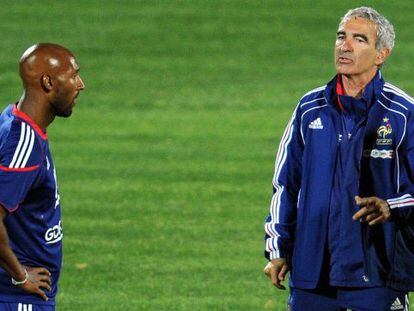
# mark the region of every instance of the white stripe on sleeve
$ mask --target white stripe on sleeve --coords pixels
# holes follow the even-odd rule
[[[13,168],[16,160],[20,151],[22,145],[24,140],[25,135],[26,125],[25,123],[21,123],[21,127],[20,138],[16,149],[11,162],[9,166],[9,168]]]
[[[22,168],[26,167],[26,164],[31,154],[33,148],[35,135],[33,129],[30,130],[31,133],[29,146],[27,150],[26,154],[20,167]]]
[[[19,168],[24,157],[27,151],[32,131],[28,125],[26,125],[26,131],[25,136],[24,143],[17,160],[15,164],[14,168]]]
[[[409,194],[407,194],[403,195],[403,196],[391,199],[386,200],[391,203],[392,202],[394,202],[402,200],[407,198],[411,198],[413,197]]]

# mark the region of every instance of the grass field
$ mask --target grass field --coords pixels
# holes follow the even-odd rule
[[[284,127],[298,99],[308,90],[325,83],[334,75],[332,55],[334,37],[339,19],[348,8],[361,5],[365,2],[295,1],[71,1],[1,1],[0,99],[5,105],[18,99],[22,91],[17,72],[17,62],[24,49],[36,42],[56,42],[69,47],[77,55],[86,86],[71,119],[56,120],[48,131],[58,173],[64,218],[64,265],[56,310],[285,310],[286,292],[277,292],[263,275],[263,222],[268,210],[275,151]],[[414,94],[412,51],[414,47],[412,28],[414,9],[410,1],[371,1],[371,5],[387,16],[396,25],[397,37],[395,52],[383,71],[387,79]]]

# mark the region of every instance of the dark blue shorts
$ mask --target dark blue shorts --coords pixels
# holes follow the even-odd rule
[[[372,288],[343,288],[329,287],[324,289],[306,290],[291,288],[291,293],[288,302],[288,310],[295,311],[343,311],[347,310],[360,311],[409,311],[409,306],[408,293],[387,288],[382,287]]]
[[[25,303],[18,303],[4,302],[0,302],[0,311],[55,311],[55,306],[51,305],[44,305]]]

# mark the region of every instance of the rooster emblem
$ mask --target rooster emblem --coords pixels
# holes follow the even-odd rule
[[[386,116],[383,120],[386,124],[379,127],[377,131],[378,137],[380,137],[384,139],[387,135],[392,133],[392,128],[390,122],[389,124],[389,120]]]

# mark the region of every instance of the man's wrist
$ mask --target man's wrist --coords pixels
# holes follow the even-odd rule
[[[22,285],[26,283],[28,280],[28,273],[25,267],[24,270],[25,275],[24,279],[20,281],[16,280],[12,277],[11,280],[12,284],[16,286]]]

